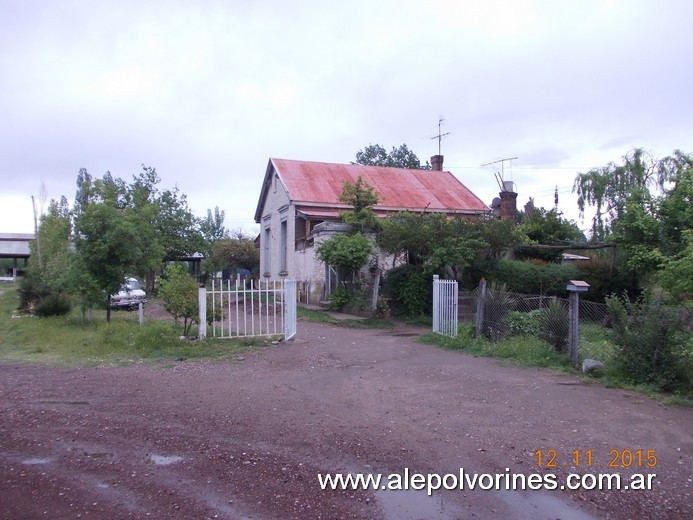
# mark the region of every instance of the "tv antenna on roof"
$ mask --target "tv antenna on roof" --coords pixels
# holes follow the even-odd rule
[[[442,133],[441,132],[441,126],[444,119],[441,115],[439,118],[438,124],[439,130],[438,135],[431,137],[431,139],[437,139],[438,141],[438,149],[439,147],[438,155],[441,155],[441,143],[442,137],[449,135],[450,135],[450,132]]]
[[[483,166],[489,166],[494,164],[501,163],[501,172],[494,172],[494,175],[498,183],[499,187],[501,191],[507,191],[504,178],[504,164],[506,161],[510,161],[518,159],[518,157],[513,157],[509,158],[505,158],[480,165]]]

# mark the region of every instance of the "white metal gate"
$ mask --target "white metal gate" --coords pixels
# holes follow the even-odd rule
[[[458,282],[454,280],[441,280],[438,275],[433,275],[433,332],[455,338],[458,332]]]
[[[296,335],[297,327],[297,285],[296,280],[291,279],[284,282],[284,334],[285,340],[290,340]]]
[[[263,280],[246,282],[238,279],[233,284],[229,279],[225,282],[213,280],[210,288],[199,288],[199,304],[200,316],[199,333],[201,337],[208,337],[208,327],[211,327],[211,338],[226,338],[256,336],[273,336],[282,335],[289,340],[296,335],[296,280],[283,280],[277,281]]]

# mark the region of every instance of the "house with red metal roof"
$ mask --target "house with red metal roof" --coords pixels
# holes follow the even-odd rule
[[[273,158],[269,160],[255,214],[255,221],[261,225],[260,239],[261,275],[268,278],[291,277],[311,287],[305,290],[320,299],[323,295],[325,280],[329,278],[329,268],[316,258],[317,245],[337,233],[344,232],[345,226],[340,224],[339,212],[351,208],[338,200],[345,183],[354,184],[360,176],[378,194],[379,203],[372,208],[377,215],[384,216],[407,210],[418,212],[438,212],[450,215],[481,215],[490,213],[490,208],[451,173],[442,170],[442,156],[433,156],[433,170],[425,170],[290,160]]]

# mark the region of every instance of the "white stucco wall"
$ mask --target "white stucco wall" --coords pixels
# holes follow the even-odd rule
[[[319,245],[333,236],[346,231],[345,225],[338,223],[331,223],[324,229],[316,228],[312,245],[296,251],[296,208],[292,203],[286,190],[275,174],[265,200],[260,223],[260,276],[275,280],[285,277],[293,278],[299,282],[309,282],[309,284],[301,285],[299,290],[310,290],[309,301],[316,302],[322,298],[326,279],[326,265],[315,257]],[[286,220],[286,270],[281,269],[281,222]],[[393,258],[376,249],[379,265],[383,271],[391,270],[393,263]],[[369,272],[369,264],[360,269],[365,273]],[[302,297],[303,302],[307,299]]]
[[[295,277],[295,273],[291,272],[293,264],[291,257],[293,250],[295,231],[294,227],[295,211],[286,190],[275,174],[265,200],[260,223],[260,272],[261,276],[276,280],[282,276]],[[287,263],[285,273],[281,269],[281,221],[286,218],[286,245]]]

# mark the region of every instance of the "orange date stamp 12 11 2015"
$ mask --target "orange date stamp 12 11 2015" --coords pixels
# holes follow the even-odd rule
[[[576,467],[595,467],[628,468],[632,467],[641,468],[653,468],[657,466],[656,450],[652,449],[613,449],[603,453],[603,457],[595,455],[595,451],[591,449],[579,449],[563,454],[554,449],[546,449],[534,451],[536,465],[541,468]]]

